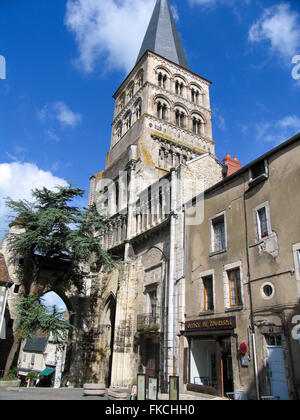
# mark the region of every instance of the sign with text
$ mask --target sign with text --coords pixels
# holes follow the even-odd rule
[[[148,399],[151,400],[158,400],[158,378],[149,376],[148,379]]]
[[[144,374],[138,374],[137,377],[137,400],[146,400],[146,375]]]
[[[179,400],[179,377],[177,376],[170,376],[169,379],[169,400]]]
[[[236,318],[234,317],[226,317],[222,318],[217,318],[198,320],[187,321],[185,324],[185,330],[188,331],[198,330],[205,331],[205,330],[210,331],[215,330],[234,329],[236,326]]]

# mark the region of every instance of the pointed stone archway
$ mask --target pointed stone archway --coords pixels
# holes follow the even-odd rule
[[[116,309],[116,299],[113,293],[110,293],[106,300],[102,314],[101,319],[101,335],[99,351],[100,358],[102,363],[100,363],[100,381],[105,383],[106,387],[110,387],[111,383],[112,373],[113,353],[114,343],[115,327]]]

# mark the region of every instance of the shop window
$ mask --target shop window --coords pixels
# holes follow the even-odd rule
[[[225,218],[225,214],[223,214],[218,216],[211,219],[211,252],[213,253],[220,252],[226,250],[226,237]]]
[[[216,351],[216,340],[208,340],[194,339],[191,341],[190,360],[190,383],[195,385],[199,385],[213,387],[217,387],[217,374]]]
[[[227,272],[229,285],[229,299],[230,307],[240,306],[242,305],[241,284],[240,274],[240,270],[241,269],[237,268]]]
[[[214,310],[213,293],[213,276],[206,276],[208,277],[203,277],[202,281],[203,283],[203,298],[204,302],[203,303],[203,307],[204,311],[212,311]]]

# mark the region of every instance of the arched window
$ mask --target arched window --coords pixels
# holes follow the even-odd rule
[[[161,73],[163,72],[159,72],[158,75],[158,83],[159,87],[166,88],[167,76],[168,75]]]
[[[143,100],[139,99],[135,102],[134,108],[135,118],[137,120],[141,117],[142,107],[142,101]]]
[[[200,117],[198,116],[193,116],[192,121],[192,130],[194,134],[201,135],[202,133],[202,125],[203,123]]]
[[[178,95],[182,96],[183,94],[183,90],[184,86],[183,82],[182,82],[178,80],[176,80],[175,83],[175,93]]]
[[[144,71],[142,70],[141,69],[137,75],[136,79],[136,83],[139,90],[143,85],[144,81]]]
[[[178,108],[176,109],[175,110],[175,123],[178,127],[185,128],[186,124],[186,115],[184,111],[182,109]]]
[[[134,84],[135,83],[131,82],[128,88],[127,92],[128,100],[129,100],[133,97],[134,93]]]
[[[164,120],[168,119],[167,118],[167,105],[166,103],[159,100],[158,100],[156,105],[157,117],[158,118]]]
[[[124,121],[125,119],[125,125],[127,131],[131,126],[132,116],[131,111],[128,111],[125,116]]]
[[[191,101],[196,104],[198,104],[199,100],[199,91],[193,88],[191,90]]]
[[[121,121],[117,124],[116,128],[115,133],[116,140],[119,141],[121,139],[122,135],[122,131],[123,125]]]

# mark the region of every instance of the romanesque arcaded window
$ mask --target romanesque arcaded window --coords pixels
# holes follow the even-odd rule
[[[199,99],[200,93],[197,89],[193,88],[191,90],[191,101],[196,104],[199,104]]]
[[[135,103],[134,107],[135,111],[135,116],[137,121],[141,116],[142,106],[142,100],[140,99]]]
[[[128,97],[128,101],[129,100],[133,97],[134,93],[134,84],[135,83],[131,82],[128,89],[127,93]]]
[[[166,88],[167,76],[168,75],[161,73],[163,72],[159,72],[158,75],[158,85],[163,88]]]
[[[122,121],[121,123],[120,121],[116,127],[116,139],[117,141],[121,139],[122,135]]]
[[[132,116],[131,111],[128,111],[125,116],[125,124],[126,130],[130,130],[129,129],[131,126]]]
[[[200,118],[198,117],[193,117],[192,122],[192,130],[194,134],[201,135],[202,133],[202,122]]]
[[[175,93],[178,95],[182,96],[183,94],[183,90],[184,86],[183,82],[181,82],[177,80],[176,79],[175,86]]]
[[[159,101],[157,103],[157,117],[161,119],[166,120],[167,118],[167,107],[166,103]]]
[[[135,80],[138,88],[139,89],[143,86],[144,80],[144,71],[142,70],[140,70]]]
[[[184,111],[180,110],[181,109],[176,109],[175,112],[175,123],[178,127],[185,128],[186,115],[185,115]]]
[[[125,95],[124,92],[121,96],[119,101],[118,112],[121,112],[122,108],[123,109],[125,105]]]

